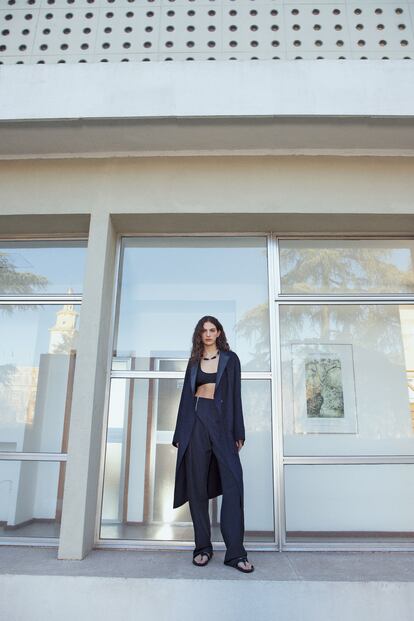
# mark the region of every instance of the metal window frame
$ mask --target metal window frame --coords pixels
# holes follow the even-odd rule
[[[414,294],[399,295],[395,294],[340,295],[336,294],[302,295],[282,294],[281,290],[279,242],[286,239],[350,240],[414,240],[414,236],[403,234],[385,234],[379,235],[374,233],[320,234],[315,233],[279,234],[273,231],[255,231],[235,233],[213,231],[200,233],[117,233],[116,262],[113,287],[114,294],[112,302],[110,340],[111,345],[108,360],[108,373],[106,388],[100,471],[95,530],[95,548],[169,549],[188,549],[193,547],[193,541],[180,542],[118,539],[112,540],[100,538],[107,428],[108,423],[110,383],[113,378],[183,378],[185,373],[144,371],[129,372],[112,370],[112,355],[115,332],[115,314],[120,285],[120,262],[122,239],[129,237],[173,237],[267,237],[268,300],[270,339],[270,373],[242,373],[242,379],[269,379],[271,392],[271,420],[273,479],[274,544],[248,544],[248,550],[300,551],[381,550],[414,550],[414,541],[397,544],[368,541],[355,542],[308,542],[294,543],[286,541],[286,511],[284,477],[284,466],[293,464],[356,463],[414,463],[414,456],[377,456],[338,458],[291,456],[284,456],[283,437],[282,378],[279,306],[290,304],[344,304],[379,303],[383,304],[414,303]],[[217,549],[224,549],[224,543],[216,544]]]
[[[414,303],[414,294],[366,294],[340,295],[336,294],[312,295],[294,295],[281,293],[279,242],[285,239],[321,239],[341,241],[347,239],[363,241],[380,239],[389,240],[396,239],[407,240],[414,239],[413,235],[367,233],[363,235],[356,233],[322,235],[317,233],[279,234],[272,232],[255,231],[239,233],[213,232],[198,233],[118,233],[114,282],[115,295],[112,301],[110,343],[114,341],[116,303],[119,292],[120,258],[122,239],[128,237],[267,237],[267,255],[270,343],[270,373],[242,373],[242,379],[269,379],[271,383],[271,415],[273,475],[273,503],[275,534],[275,541],[273,545],[249,544],[248,550],[305,551],[354,550],[414,550],[414,542],[399,543],[365,541],[355,542],[308,542],[294,543],[286,541],[286,509],[284,479],[284,465],[299,464],[308,465],[330,463],[336,464],[369,463],[414,463],[414,456],[404,456],[312,457],[284,456],[283,439],[283,419],[281,374],[280,323],[279,310],[281,305],[294,304],[353,304],[357,305],[379,303],[383,304]],[[105,410],[101,448],[101,459],[95,529],[95,548],[165,549],[186,550],[193,546],[193,541],[180,542],[120,539],[112,540],[100,538],[101,517],[103,497],[105,450],[108,419],[110,381],[115,377],[160,378],[164,377],[183,378],[185,373],[140,371],[129,372],[109,370],[106,385]],[[108,370],[112,365],[112,347],[109,347]],[[224,549],[224,544],[218,544],[217,549]]]
[[[414,464],[414,455],[380,455],[358,456],[285,456],[282,444],[280,448],[281,476],[280,486],[283,491],[280,502],[283,507],[280,523],[284,525],[280,532],[281,550],[286,551],[386,551],[414,551],[414,541],[401,542],[366,540],[346,542],[342,540],[321,542],[314,541],[304,542],[291,542],[286,540],[286,500],[284,491],[284,474],[285,466],[294,465],[321,465],[325,464],[338,465],[361,464]],[[397,294],[393,293],[383,294],[304,294],[300,295],[296,294],[281,293],[280,289],[281,281],[279,270],[277,283],[278,289],[275,298],[275,311],[278,328],[278,349],[277,354],[278,364],[277,388],[280,417],[280,428],[283,424],[281,369],[280,308],[285,305],[352,305],[359,306],[365,304],[376,305],[414,304],[414,294]],[[414,235],[338,235],[303,235],[283,235],[275,236],[278,270],[279,268],[279,241],[287,239],[296,240],[316,239],[320,240],[349,239],[362,241],[383,239],[388,240],[414,240]],[[283,432],[281,428],[282,443],[283,445]]]
[[[311,465],[315,464],[390,463],[414,463],[414,455],[392,456],[388,455],[335,457],[283,456],[283,429],[281,381],[280,330],[279,309],[284,304],[363,304],[413,304],[414,295],[385,294],[351,295],[328,294],[304,295],[281,294],[280,287],[279,242],[286,239],[296,239],[341,240],[348,239],[364,241],[381,239],[388,240],[413,240],[414,236],[405,234],[348,233],[344,234],[321,234],[315,233],[281,234],[258,231],[235,233],[213,231],[200,233],[118,233],[114,283],[114,294],[112,300],[110,342],[113,342],[115,313],[118,294],[121,240],[125,237],[240,237],[263,236],[267,238],[270,343],[271,372],[260,374],[242,373],[242,379],[271,379],[271,384],[273,469],[275,528],[275,549],[287,551],[394,550],[407,551],[414,550],[414,542],[398,544],[362,541],[357,543],[348,543],[339,541],[322,543],[314,542],[291,543],[286,541],[284,471],[285,465],[300,464]],[[0,304],[56,304],[70,302],[81,304],[82,295],[0,296]],[[164,549],[188,549],[193,543],[164,541],[151,542],[146,540],[140,546],[130,540],[101,540],[94,547]],[[106,388],[99,485],[96,534],[100,529],[101,503],[104,471],[103,467],[106,439],[110,381],[118,372],[108,372]],[[0,460],[66,461],[68,454],[46,453],[29,453],[23,454],[2,452]],[[89,241],[86,236],[14,235],[1,237],[0,241],[50,241]],[[1,537],[0,545],[25,545],[59,547],[59,538],[7,538]],[[108,359],[110,370],[112,354],[111,350]],[[262,549],[251,544],[248,549]],[[143,372],[148,379],[150,374]]]
[[[11,305],[58,305],[68,303],[72,303],[81,306],[83,294],[34,294],[30,295],[22,294],[0,294],[0,306]],[[68,453],[41,452],[20,452],[0,451],[0,461],[16,461],[53,462],[58,463],[67,461]],[[14,545],[46,547],[59,547],[59,537],[26,537],[22,536],[10,537],[0,536],[0,546],[5,545]],[[29,242],[40,241],[50,242],[53,249],[53,242],[66,241],[79,241],[86,242],[86,249],[87,251],[88,237],[83,236],[72,236],[64,237],[60,236],[11,235],[9,236],[0,236],[0,243],[17,241],[31,243]]]
[[[102,539],[100,536],[105,470],[106,441],[108,424],[110,387],[112,379],[119,378],[163,379],[167,378],[184,379],[184,372],[150,371],[126,371],[112,370],[112,353],[114,349],[114,343],[116,323],[116,306],[119,295],[120,287],[122,240],[126,238],[153,238],[166,237],[175,238],[186,237],[190,238],[201,237],[209,238],[214,237],[260,237],[265,238],[266,244],[268,279],[268,298],[269,314],[272,301],[270,283],[269,264],[270,266],[269,253],[271,233],[260,231],[238,233],[213,232],[193,233],[126,233],[118,232],[116,243],[116,261],[113,286],[114,293],[111,311],[111,328],[108,339],[111,344],[107,361],[108,372],[106,386],[102,442],[101,443],[101,457],[98,496],[95,527],[95,548],[120,548],[143,549],[164,549],[187,550],[193,548],[193,541],[183,541],[177,542],[169,540],[121,539]],[[275,520],[274,522],[274,541],[270,543],[250,543],[248,549],[277,551],[278,547],[277,534],[279,530]],[[270,381],[271,403],[273,399],[271,361],[270,371],[261,373],[243,372],[242,379],[266,379]],[[225,542],[214,542],[215,548],[225,550]],[[273,491],[274,502],[278,501],[277,496]],[[274,486],[276,481],[273,475]]]

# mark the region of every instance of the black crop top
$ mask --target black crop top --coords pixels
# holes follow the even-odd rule
[[[199,386],[203,384],[210,383],[215,383],[217,374],[217,372],[211,373],[204,372],[201,368],[201,365],[199,365],[196,378],[196,389]]]

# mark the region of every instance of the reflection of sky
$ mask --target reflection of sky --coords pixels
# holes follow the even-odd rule
[[[223,325],[230,347],[249,359],[249,351],[255,348],[235,335],[235,325],[247,312],[268,301],[266,238],[229,238],[221,239],[208,237],[200,240],[179,238],[164,240],[154,248],[158,240],[151,239],[152,247],[132,247],[141,243],[139,239],[128,240],[124,255],[122,279],[120,319],[117,342],[117,355],[158,355],[186,357],[190,354],[192,333],[199,318],[207,314],[217,317]]]
[[[20,366],[38,366],[40,354],[48,353],[50,334],[49,329],[55,325],[58,311],[62,309],[64,305],[45,305],[42,307],[21,309],[13,306],[13,311],[10,315],[3,312],[3,307],[0,306],[0,341],[2,345],[0,349],[0,365],[9,364]],[[74,306],[75,311],[80,312],[80,306]],[[79,317],[75,327],[79,328]]]
[[[81,293],[83,288],[84,267],[86,256],[86,242],[73,241],[48,243],[42,242],[30,242],[30,247],[26,247],[23,242],[0,242],[0,253],[5,253],[10,264],[14,267],[17,274],[29,272],[36,275],[46,277],[50,283],[44,288],[39,289],[37,293],[67,293],[68,286],[72,288],[74,293]],[[0,291],[2,290],[1,269],[0,270]]]

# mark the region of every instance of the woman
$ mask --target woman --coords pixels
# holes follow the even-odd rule
[[[241,397],[241,372],[240,361],[236,353],[230,350],[222,325],[214,316],[204,316],[197,322],[192,339],[192,351],[187,367],[177,417],[176,427],[172,443],[178,449],[175,478],[174,509],[188,501],[194,528],[195,546],[193,553],[193,563],[198,566],[206,566],[213,555],[208,507],[209,499],[223,494],[219,526],[227,549],[223,563],[247,574],[255,569],[249,561],[243,544],[244,532],[244,504],[243,475],[239,452],[245,441],[245,433]]]

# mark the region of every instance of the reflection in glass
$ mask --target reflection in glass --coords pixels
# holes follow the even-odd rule
[[[83,277],[87,242],[82,240],[72,241],[32,241],[0,241],[0,294],[16,295],[81,293],[83,289]]]
[[[414,293],[414,240],[323,240],[295,239],[293,240],[280,240],[280,257],[281,293],[310,294],[322,293],[326,294],[387,293]]]
[[[193,541],[193,527],[187,503],[173,510],[173,494],[177,449],[171,445],[182,387],[183,379],[118,379],[112,379],[111,386],[105,464],[101,538],[124,539]],[[246,443],[240,454],[244,471],[246,541],[274,541],[270,390],[270,382],[266,380],[242,380],[242,394],[246,432]],[[219,525],[221,496],[210,501],[210,512],[212,524],[212,536],[215,541],[222,541]]]
[[[222,322],[231,348],[239,354],[243,371],[266,371],[270,369],[268,309],[267,262],[267,237],[195,237],[124,238],[122,242],[120,280],[115,335],[115,366],[119,358],[126,363],[130,360],[130,368],[137,370],[157,370],[157,358],[182,360],[180,369],[184,371],[190,354],[192,333],[198,319],[206,314],[214,315]]]
[[[0,460],[0,537],[40,537],[59,538],[65,471],[65,462],[27,461]]]
[[[328,305],[280,305],[280,322],[282,369],[282,391],[284,438],[284,451],[286,455],[394,455],[414,453],[414,306],[392,304]]]
[[[68,431],[76,350],[79,330],[79,317],[80,307],[69,304],[58,305],[0,305],[0,451],[27,452],[66,452],[67,435]]]
[[[412,483],[414,472],[414,464],[349,464],[345,465],[285,465],[286,520],[287,542],[311,541],[359,541],[373,538],[377,541],[393,539],[414,540],[413,516],[414,508],[414,489]]]

